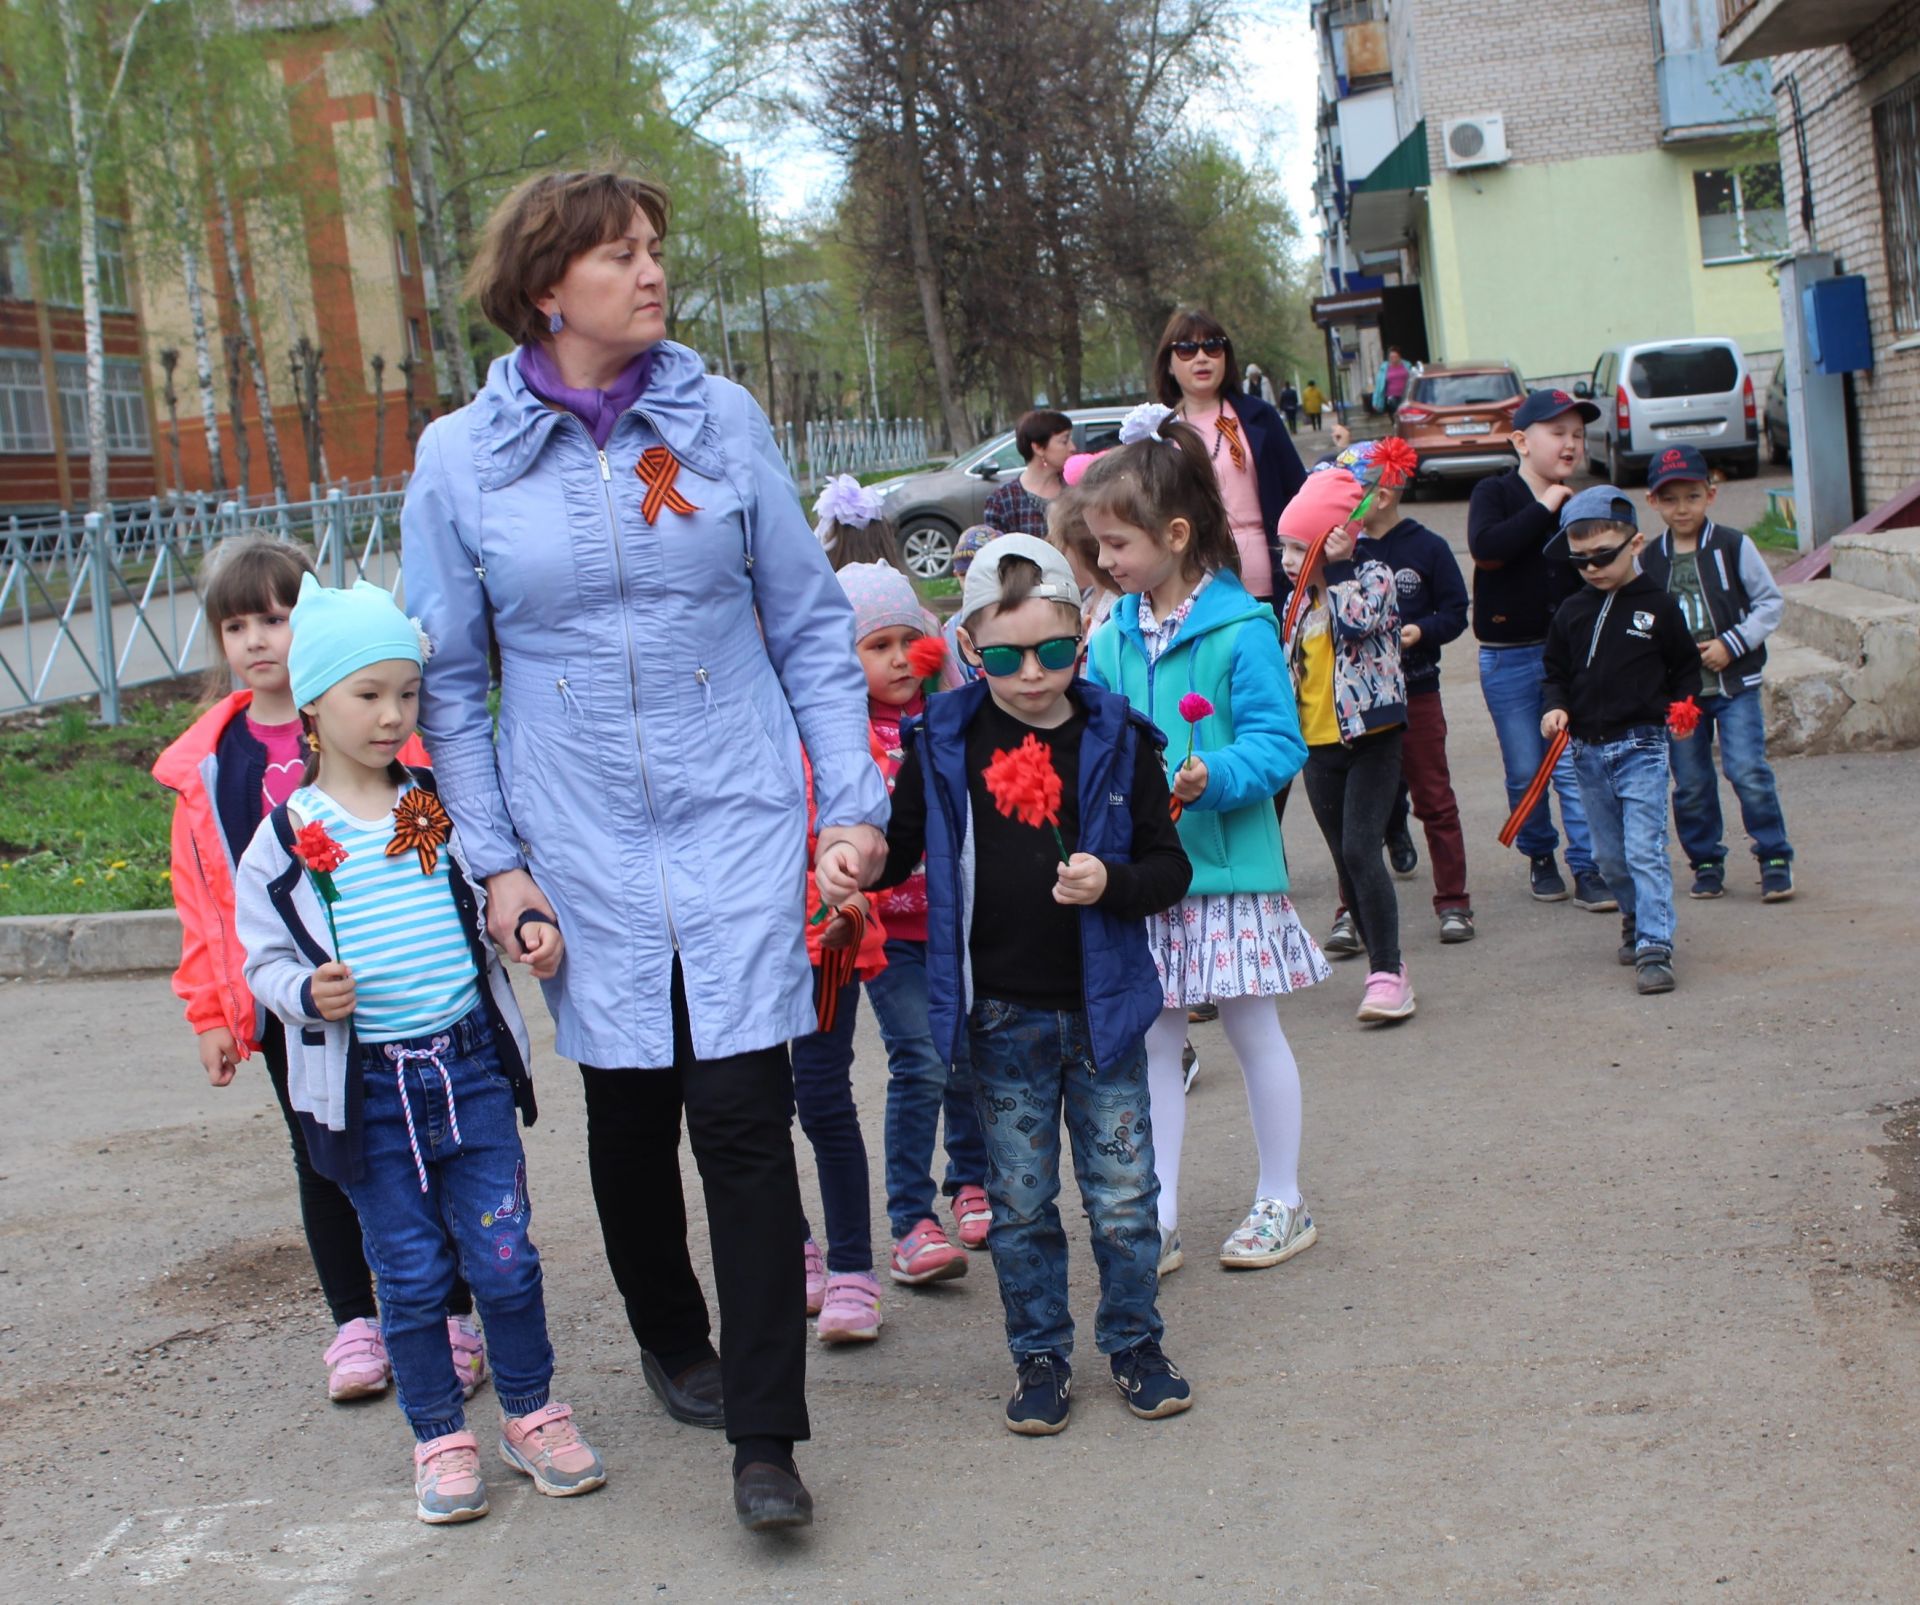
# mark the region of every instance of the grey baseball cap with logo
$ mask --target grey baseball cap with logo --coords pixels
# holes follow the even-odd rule
[[[1560,510],[1558,532],[1550,538],[1543,549],[1546,553],[1563,554],[1568,549],[1567,534],[1572,525],[1593,521],[1608,521],[1638,528],[1637,510],[1625,493],[1611,485],[1603,484],[1586,488],[1572,495]]]
[[[1064,554],[1047,542],[1026,534],[1003,534],[981,546],[965,578],[959,620],[963,624],[1001,601],[1003,590],[1001,568],[1009,558],[1021,558],[1037,565],[1041,576],[1028,593],[1028,597],[1064,603],[1077,609],[1081,606],[1081,592]]]

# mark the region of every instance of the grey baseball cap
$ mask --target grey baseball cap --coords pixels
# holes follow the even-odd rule
[[[1022,558],[1037,565],[1041,577],[1027,595],[1045,600],[1061,602],[1078,609],[1081,604],[1081,592],[1064,554],[1043,540],[1024,534],[1003,534],[981,546],[965,576],[959,620],[962,624],[1001,601],[1003,587],[1000,569],[1008,558]]]
[[[1638,528],[1637,511],[1625,493],[1613,485],[1601,484],[1584,489],[1574,494],[1562,505],[1558,530],[1547,542],[1543,550],[1549,554],[1564,555],[1568,548],[1568,530],[1575,524],[1591,521],[1609,521]]]

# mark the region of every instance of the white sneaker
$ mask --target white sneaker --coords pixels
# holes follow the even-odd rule
[[[1178,1229],[1171,1230],[1162,1227],[1161,1232],[1161,1250],[1157,1268],[1157,1275],[1164,1277],[1181,1268],[1185,1262]]]
[[[1183,1093],[1189,1093],[1200,1071],[1200,1057],[1190,1040],[1183,1045],[1183,1062],[1184,1078]]]
[[[1222,1266],[1229,1269],[1263,1268],[1280,1263],[1311,1246],[1317,1238],[1317,1229],[1304,1202],[1290,1207],[1274,1199],[1258,1199],[1249,1215],[1223,1244],[1220,1256]]]

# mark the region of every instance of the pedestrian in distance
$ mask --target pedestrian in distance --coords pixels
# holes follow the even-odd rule
[[[1306,420],[1307,427],[1310,432],[1319,432],[1322,416],[1328,405],[1327,397],[1315,380],[1310,379],[1302,393],[1301,404]]]
[[[335,1331],[324,1353],[329,1399],[342,1402],[384,1394],[392,1379],[359,1220],[346,1193],[313,1165],[301,1119],[288,1098],[288,1044],[281,1019],[252,996],[243,973],[245,954],[235,933],[235,885],[229,866],[239,863],[262,819],[298,789],[307,751],[288,676],[289,620],[312,565],[301,547],[274,538],[248,535],[220,543],[202,577],[206,626],[221,655],[215,701],[154,764],[155,779],[176,793],[172,825],[171,886],[182,929],[182,958],[172,984],[184,1004],[210,1084],[232,1085],[239,1065],[260,1052],[289,1133],[306,1242]],[[487,1378],[485,1349],[466,1282],[457,1274],[448,1295],[446,1329],[453,1365],[468,1399]],[[406,762],[426,762],[417,742],[401,755]]]
[[[348,591],[324,590],[309,574],[292,614],[287,673],[312,748],[300,786],[263,820],[238,869],[237,922],[249,988],[279,1016],[289,1039],[289,1099],[300,1118],[314,1166],[344,1188],[358,1214],[380,1290],[382,1332],[403,1413],[412,1431],[416,1516],[430,1524],[462,1523],[488,1514],[488,1496],[445,1330],[445,1300],[464,1265],[487,1329],[501,1418],[498,1455],[548,1496],[582,1495],[605,1483],[603,1463],[550,1392],[554,1369],[524,1155],[515,1117],[536,1118],[526,1029],[500,956],[484,937],[486,893],[428,772],[397,761],[414,734],[421,668],[431,646],[385,591],[362,580]],[[538,980],[551,980],[566,958],[564,937],[550,916],[532,910],[520,920],[521,959]]]
[[[1669,447],[1654,461],[1649,479],[1649,502],[1667,527],[1642,553],[1643,572],[1680,601],[1702,658],[1701,725],[1692,739],[1671,741],[1676,832],[1694,874],[1689,897],[1708,901],[1724,893],[1727,853],[1719,792],[1712,761],[1717,735],[1722,769],[1734,791],[1759,869],[1763,902],[1787,901],[1794,893],[1793,850],[1787,834],[1775,776],[1766,758],[1765,714],[1760,689],[1766,658],[1765,642],[1781,620],[1785,601],[1756,545],[1740,530],[1718,524],[1710,514],[1718,493],[1702,455],[1694,447]]]
[[[1570,481],[1586,465],[1585,427],[1600,416],[1595,404],[1557,389],[1531,392],[1516,411],[1511,439],[1519,462],[1513,470],[1479,481],[1471,495],[1468,518],[1468,548],[1473,563],[1472,624],[1478,642],[1481,689],[1500,747],[1509,809],[1518,805],[1546,754],[1540,732],[1542,663],[1548,630],[1558,607],[1581,587],[1573,568],[1546,555],[1572,491]],[[1574,905],[1595,913],[1618,907],[1597,867],[1572,759],[1568,754],[1553,768],[1552,791],[1558,796]],[[1529,861],[1529,891],[1537,901],[1565,901],[1570,892],[1554,861],[1560,838],[1555,832],[1549,799],[1544,793],[1514,839]]]
[[[1033,537],[1006,535],[983,548],[968,575],[961,606],[963,648],[983,669],[981,680],[931,699],[922,719],[909,722],[879,887],[903,882],[925,856],[929,909],[928,983],[933,1034],[947,1056],[971,1058],[987,1145],[992,1219],[989,1240],[1018,1378],[1004,1411],[1007,1428],[1019,1435],[1054,1435],[1069,1424],[1074,1333],[1067,1278],[1068,1243],[1058,1206],[1064,1117],[1101,1287],[1094,1338],[1132,1415],[1155,1420],[1189,1408],[1192,1386],[1165,1355],[1158,1299],[1155,1153],[1143,1036],[1160,1002],[1144,921],[1179,900],[1191,873],[1172,822],[1157,733],[1120,699],[1075,676],[1082,657],[1079,587],[1061,553]],[[832,904],[855,891],[861,868],[851,851],[823,849],[816,872],[822,896]]]
[[[1064,488],[1061,471],[1074,450],[1071,420],[1063,413],[1048,408],[1024,413],[1015,426],[1015,444],[1024,465],[1020,474],[1013,480],[996,488],[988,498],[982,513],[983,524],[1002,532],[1017,532],[1045,538],[1047,510]]]
[[[1185,898],[1147,923],[1162,1008],[1146,1037],[1160,1192],[1161,1274],[1182,1266],[1179,1185],[1185,1122],[1183,1052],[1191,1007],[1211,1002],[1243,1073],[1258,1156],[1251,1208],[1218,1250],[1222,1267],[1238,1270],[1275,1266],[1310,1247],[1318,1233],[1298,1180],[1303,1115],[1300,1077],[1274,999],[1325,979],[1329,968],[1293,907],[1274,796],[1288,784],[1306,757],[1271,608],[1251,597],[1236,574],[1239,556],[1201,433],[1152,406],[1136,409],[1122,429],[1126,445],[1102,457],[1082,480],[1088,524],[1100,542],[1102,563],[1124,594],[1092,648],[1089,674],[1180,744],[1171,777],[1180,839],[1194,872]]]
[[[1371,397],[1372,410],[1377,414],[1384,413],[1391,418],[1396,414],[1405,398],[1410,382],[1412,372],[1398,346],[1389,346],[1384,359],[1377,369]]]
[[[1290,379],[1280,389],[1276,404],[1285,419],[1290,436],[1297,433],[1301,406],[1301,393]]]
[[[1685,616],[1675,598],[1640,571],[1637,559],[1644,543],[1631,502],[1617,488],[1603,484],[1577,493],[1562,507],[1559,546],[1586,584],[1555,613],[1544,653],[1542,738],[1567,732],[1599,867],[1623,914],[1619,962],[1635,967],[1638,991],[1646,995],[1674,990],[1675,915],[1668,843],[1669,721],[1691,740],[1692,724],[1675,716],[1675,704],[1691,704],[1701,688],[1701,658]]]

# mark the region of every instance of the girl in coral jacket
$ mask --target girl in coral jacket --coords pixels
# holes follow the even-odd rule
[[[307,751],[287,672],[291,611],[311,565],[302,549],[271,537],[242,537],[223,543],[210,564],[204,595],[206,626],[221,655],[220,679],[242,687],[218,699],[156,762],[152,774],[177,795],[172,826],[171,883],[182,928],[182,959],[173,979],[211,1085],[230,1086],[238,1066],[260,1050],[289,1131],[305,1236],[336,1333],[324,1353],[330,1400],[344,1401],[382,1394],[392,1381],[356,1211],[339,1187],[315,1170],[288,1097],[286,1044],[281,1022],[254,1001],[243,975],[244,953],[235,931],[233,871],[263,817],[298,788]],[[457,1281],[448,1301],[448,1341],[464,1394],[470,1398],[487,1376],[485,1351],[465,1281]],[[426,762],[417,743],[402,756],[409,762]]]

